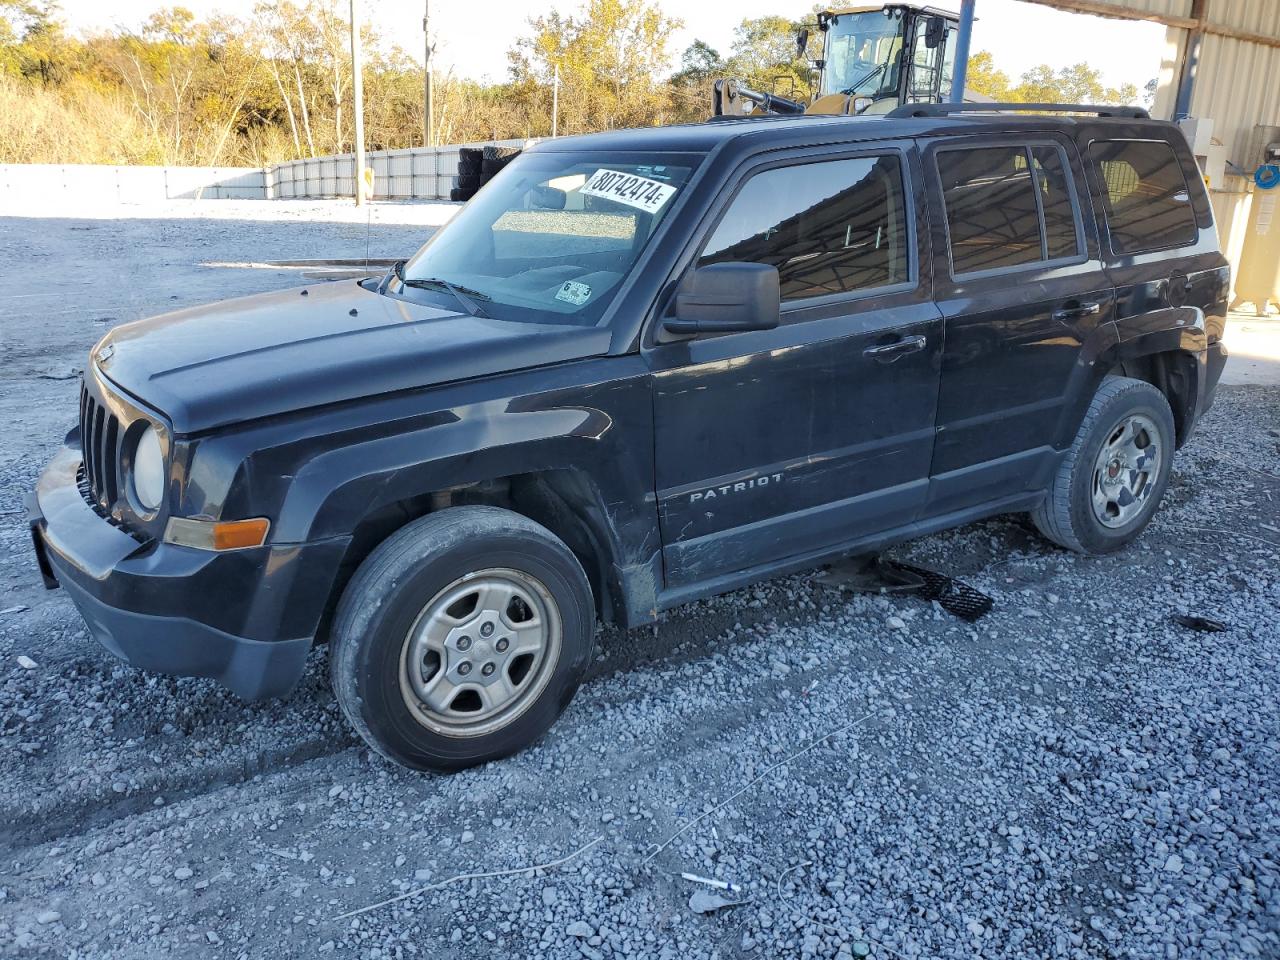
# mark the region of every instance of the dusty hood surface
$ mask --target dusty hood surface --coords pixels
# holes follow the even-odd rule
[[[350,281],[339,281],[195,307],[120,326],[109,333],[93,352],[93,361],[109,380],[169,417],[176,433],[185,434],[323,404],[605,354],[609,348],[609,331],[602,329],[517,323],[472,317],[440,308],[381,296]]]

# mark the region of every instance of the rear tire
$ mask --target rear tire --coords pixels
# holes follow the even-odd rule
[[[1045,500],[1030,514],[1041,535],[1061,546],[1085,554],[1100,555],[1118,550],[1137,538],[1149,523],[1167,487],[1175,445],[1174,421],[1166,398],[1157,388],[1143,381],[1123,377],[1108,377],[1100,384],[1069,451],[1052,480]]]
[[[594,611],[589,583],[574,553],[549,531],[521,515],[495,507],[471,506],[441,510],[408,524],[377,547],[360,566],[344,592],[335,615],[330,652],[330,676],[335,695],[347,719],[369,745],[391,761],[417,769],[453,771],[515,753],[542,737],[570,702],[590,661],[594,631]]]

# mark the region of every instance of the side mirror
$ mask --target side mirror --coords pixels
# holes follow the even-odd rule
[[[764,264],[740,262],[724,262],[698,268],[687,277],[677,292],[675,302],[675,316],[664,319],[663,326],[668,332],[679,334],[733,332],[771,329],[778,326],[780,317],[780,279],[776,267]]]
[[[803,28],[798,33],[796,39],[797,57],[802,59],[806,51],[809,39],[809,32],[807,28]]]
[[[926,28],[925,39],[926,48],[932,49],[936,48],[944,43],[948,33],[946,21],[940,17],[930,17]]]

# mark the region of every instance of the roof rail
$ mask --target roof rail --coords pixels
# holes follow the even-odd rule
[[[1109,106],[1055,103],[1019,103],[993,102],[989,103],[926,103],[902,105],[884,115],[888,118],[937,117],[958,113],[1025,112],[1049,112],[1093,114],[1097,116],[1136,119],[1151,119],[1148,111],[1142,107],[1124,106]]]

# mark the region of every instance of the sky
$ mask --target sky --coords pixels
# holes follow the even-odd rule
[[[1085,60],[1102,72],[1105,84],[1115,86],[1128,81],[1140,89],[1158,73],[1165,31],[1160,25],[1071,14],[1016,0],[976,0],[977,18],[972,49],[992,51],[997,65],[1016,80],[1023,71],[1043,62],[1057,68]],[[456,75],[500,80],[506,77],[506,51],[526,28],[527,19],[555,7],[565,13],[579,8],[583,0],[487,0],[482,4],[460,0],[431,0],[432,26],[440,68],[452,68]],[[656,0],[666,13],[686,21],[671,47],[676,56],[696,38],[727,54],[735,26],[744,18],[775,14],[798,18],[812,10],[813,0],[702,0],[696,4],[676,0]],[[216,11],[248,16],[256,0],[58,0],[66,20],[76,31],[139,25],[156,7],[180,4],[203,16]],[[364,18],[378,20],[403,48],[422,60],[422,0],[358,0]],[[933,0],[934,4],[958,9],[958,1]],[[831,7],[846,5],[842,0],[832,0]]]

